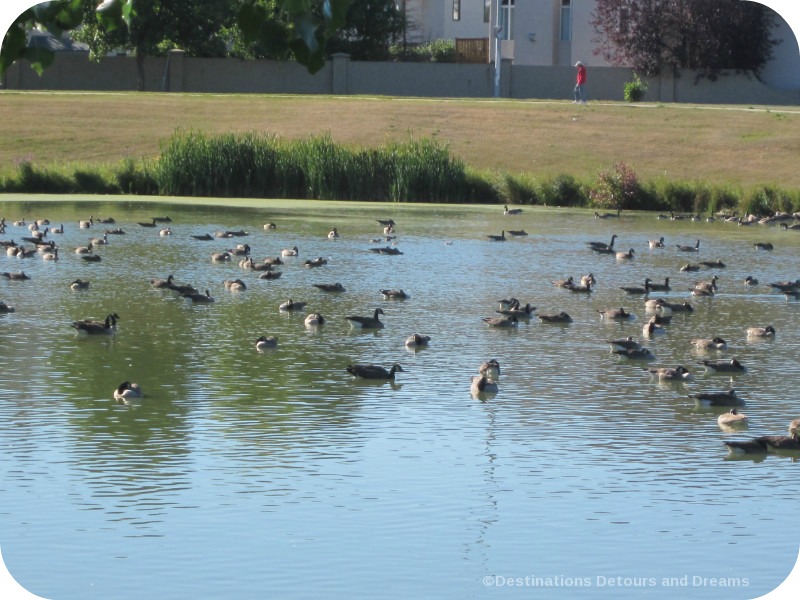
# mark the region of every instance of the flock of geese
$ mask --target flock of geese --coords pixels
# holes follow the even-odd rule
[[[28,223],[23,220],[7,223],[4,217],[0,221],[0,234],[5,234],[10,227],[26,234],[0,242],[8,257],[29,258],[39,255],[45,261],[59,261],[59,246],[54,239],[64,232],[64,225],[52,225],[45,219]],[[671,291],[669,276],[662,283],[646,278],[641,286],[620,286],[628,296],[643,298],[647,320],[642,328],[642,339],[648,340],[666,332],[674,314],[695,310],[689,301],[673,302],[651,294]],[[225,251],[210,253],[211,262],[237,262],[243,270],[259,274],[259,279],[277,279],[283,273],[277,269],[287,257],[297,259],[300,253],[297,246],[283,249],[278,256],[255,261],[249,243],[241,243]],[[513,328],[534,317],[543,323],[563,325],[573,321],[567,312],[541,313],[536,307],[515,298],[501,299],[495,316],[484,317],[483,322],[490,328]],[[775,451],[800,451],[800,417],[791,421],[788,435],[768,435],[742,441],[724,441],[731,454],[762,454]],[[743,404],[734,389],[693,394],[698,405],[729,407],[729,411],[719,416],[718,423],[723,430],[734,431],[747,427],[748,418],[738,410]],[[500,364],[495,358],[480,365],[470,387],[473,396],[485,400],[499,392]],[[149,279],[152,288],[168,290],[193,303],[213,303],[215,299],[208,289],[200,290],[189,284],[178,284],[172,274],[164,278]],[[655,354],[640,341],[630,337],[607,340],[612,353],[630,361],[651,361]],[[404,368],[396,363],[388,367],[367,363],[348,365],[345,370],[354,377],[373,380],[393,381]],[[90,237],[87,245],[74,248],[73,253],[83,261],[98,262],[103,259],[98,249],[109,244],[109,236],[121,236],[126,232],[118,227],[106,227],[100,237]],[[70,323],[78,333],[88,335],[113,335],[120,315],[111,312],[103,319],[84,319]],[[614,245],[620,236],[613,234],[608,242],[592,241],[586,243],[587,249],[595,254],[612,256],[619,261],[630,261],[636,257],[634,248],[619,251]],[[394,220],[378,220],[383,236],[370,241],[388,245],[369,249],[378,254],[403,254],[397,247]],[[597,282],[590,272],[576,280],[572,277],[551,281],[553,285],[575,294],[591,294]],[[715,357],[698,361],[706,371],[735,374],[745,373],[746,367],[736,359]],[[384,328],[380,306],[368,315],[350,315],[343,317],[354,330],[378,330]],[[650,376],[659,381],[687,381],[693,374],[683,365],[671,367],[644,367]],[[718,354],[728,349],[728,343],[720,337],[691,339],[690,344],[700,352]],[[125,381],[112,392],[115,400],[127,403],[144,395],[138,384]],[[695,281],[689,290],[693,296],[714,296],[718,289],[718,275]],[[136,225],[147,228],[159,228],[159,236],[173,236],[170,217],[155,217]],[[800,294],[800,280],[771,282],[770,287],[796,300]],[[631,320],[635,316],[623,307],[597,310],[603,321]],[[199,241],[247,237],[249,232],[238,230],[190,236]],[[746,328],[746,338],[774,338],[776,331],[772,325],[765,324]],[[694,272],[703,267],[717,269],[726,267],[721,260],[688,262],[679,268],[683,272]],[[778,214],[765,222],[777,221],[786,230],[800,229],[794,221],[800,220],[800,215]],[[255,350],[261,352],[278,347],[277,337],[262,335],[254,341]],[[431,337],[414,332],[405,341],[405,346],[411,349],[427,347]],[[701,242],[699,238],[692,244],[673,244],[679,254],[699,256]],[[98,225],[115,225],[114,219],[96,219],[92,217],[77,224],[78,228],[90,230]],[[281,312],[305,311],[307,303],[289,299],[279,305]],[[305,315],[306,327],[322,327],[328,320],[317,311]],[[523,230],[505,230],[499,235],[487,235],[489,242],[505,242],[507,233],[513,237],[529,235]],[[313,283],[318,290],[334,294],[346,291],[341,283]],[[405,299],[409,296],[403,289],[380,289],[383,299]],[[240,278],[224,280],[225,288],[233,292],[247,290],[247,284]],[[31,278],[22,271],[6,271],[0,275],[11,281],[23,281]],[[647,242],[650,249],[668,249],[664,236]],[[322,256],[301,263],[308,268],[320,267],[328,262]],[[91,282],[77,279],[69,285],[74,290],[87,290]],[[773,251],[772,243],[758,242],[753,245],[758,251]],[[0,313],[13,313],[16,308],[0,300]],[[524,209],[504,207],[504,216],[520,215]],[[618,213],[594,214],[597,219],[618,219]],[[760,222],[754,219],[726,218],[739,224]],[[749,275],[742,283],[746,286],[758,285],[757,279]],[[333,241],[341,236],[335,226],[326,236]],[[262,228],[267,232],[276,229],[275,223],[265,223]],[[684,217],[672,214],[669,218],[676,220]]]

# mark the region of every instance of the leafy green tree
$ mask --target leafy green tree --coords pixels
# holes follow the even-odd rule
[[[760,4],[734,0],[598,0],[592,22],[597,33],[598,53],[611,63],[630,66],[639,73],[653,77],[664,70],[681,68],[698,70],[713,79],[725,68],[758,73],[771,57],[775,42],[770,38],[770,31],[774,26],[773,13]]]
[[[354,60],[386,60],[390,54],[390,47],[401,39],[405,26],[405,17],[398,8],[394,0],[352,0],[346,14],[345,24],[329,42],[330,52],[348,52]]]

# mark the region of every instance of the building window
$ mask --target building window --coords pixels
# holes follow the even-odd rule
[[[501,0],[499,20],[499,27],[501,28],[500,39],[507,40],[513,40],[513,12],[515,0]]]
[[[562,0],[561,4],[560,39],[562,42],[571,41],[572,20],[571,7],[571,0]]]
[[[490,23],[491,19],[492,0],[484,0],[484,23]]]
[[[459,21],[460,19],[461,0],[453,0],[453,12],[452,17],[453,21]]]

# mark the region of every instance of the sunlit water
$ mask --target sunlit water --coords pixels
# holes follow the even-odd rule
[[[7,220],[47,218],[65,226],[59,262],[0,256],[0,272],[25,270],[30,281],[0,281],[0,299],[17,309],[0,317],[0,545],[10,572],[29,590],[47,598],[333,598],[486,597],[501,594],[543,598],[613,598],[638,597],[755,598],[779,585],[797,557],[796,509],[799,487],[795,457],[772,455],[730,461],[723,440],[784,433],[798,415],[799,304],[770,289],[768,282],[798,278],[800,234],[773,226],[658,220],[650,213],[596,221],[591,212],[526,209],[521,216],[505,217],[499,208],[295,202],[245,208],[162,204],[20,201],[8,197],[0,209]],[[642,298],[627,296],[618,286],[643,284],[645,276],[659,282],[669,276],[673,291],[656,295],[693,302],[695,313],[675,315],[665,334],[645,343],[658,357],[650,363],[628,362],[611,354],[605,340],[630,335],[639,339],[646,317]],[[297,245],[300,257],[285,259],[282,278],[265,282],[236,263],[212,264],[210,254],[246,242],[258,260]],[[522,321],[516,331],[493,330],[482,323],[510,295],[547,313],[567,311],[575,321],[567,326]],[[689,394],[727,389],[731,384],[745,401],[751,428],[734,434],[720,431],[715,418],[727,408],[698,409]],[[722,336],[749,372],[735,377],[705,374],[690,338]],[[501,363],[500,392],[491,398],[471,398],[470,378],[489,357]],[[170,275],[215,296],[211,305],[193,305],[171,292],[152,289],[148,279]],[[404,367],[395,384],[354,381],[344,368],[357,361]],[[112,312],[121,315],[116,336],[78,337],[70,322]],[[97,250],[103,261],[86,265],[72,250],[113,226],[126,230]],[[658,384],[642,367],[680,365],[696,375],[687,383]],[[354,334],[344,317],[381,308],[385,330]],[[619,249],[636,248],[635,259],[624,262],[590,252],[585,241],[608,241],[614,232]],[[598,280],[592,295],[552,287],[551,280],[590,273]],[[368,251],[385,245],[377,219],[396,220],[398,257]],[[111,392],[124,380],[138,381],[147,396],[129,405],[116,403]],[[717,297],[690,298],[689,284],[719,275]],[[772,324],[778,332],[775,341],[747,342],[745,328]],[[173,219],[169,238],[136,224],[166,213]],[[637,315],[630,323],[603,322],[596,310],[623,307]],[[197,242],[189,235],[243,228],[250,236]],[[727,268],[681,274],[682,263],[720,259]],[[429,349],[408,351],[403,342],[413,332],[432,336]],[[309,303],[302,314],[279,313],[278,305],[289,298]],[[277,335],[279,347],[259,354],[253,345],[260,335]],[[303,316],[313,309],[329,321],[315,331],[303,327]],[[118,223],[79,230],[77,220],[113,216]],[[492,243],[485,235],[523,228],[530,235]],[[403,288],[408,300],[383,300],[383,288]],[[2,241],[30,235],[27,228],[8,225]],[[348,290],[328,295],[311,284],[337,282]],[[233,294],[221,282],[240,277],[249,288]],[[68,284],[78,277],[92,281],[89,291],[72,292]],[[675,246],[700,238],[699,254],[679,252]],[[310,270],[302,262],[321,255],[329,264]],[[662,236],[667,248],[649,249],[646,241]],[[773,242],[772,253],[754,250],[755,241]],[[748,274],[761,280],[753,289],[741,283]],[[342,234],[336,242],[325,238],[332,225]]]

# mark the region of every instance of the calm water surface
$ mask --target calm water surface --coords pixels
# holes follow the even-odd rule
[[[768,288],[767,282],[799,278],[800,234],[772,226],[659,220],[649,213],[595,221],[590,212],[532,209],[508,218],[497,208],[295,202],[242,208],[142,202],[102,203],[7,197],[0,206],[7,221],[45,219],[64,225],[59,262],[0,256],[0,272],[25,270],[30,281],[0,281],[0,298],[17,309],[0,317],[0,544],[8,569],[25,588],[48,599],[233,597],[242,598],[471,598],[510,595],[540,598],[753,598],[773,590],[793,568],[797,554],[798,457],[773,455],[730,461],[722,440],[786,433],[789,420],[800,416],[795,383],[800,372],[799,304]],[[691,300],[695,313],[675,315],[665,334],[646,344],[657,356],[652,363],[627,362],[610,353],[605,339],[630,335],[639,339],[646,318],[642,298],[627,296],[618,286],[640,284],[670,276],[669,300]],[[511,295],[545,313],[567,311],[575,321],[564,327],[533,320],[512,331],[492,330],[481,322]],[[266,281],[232,263],[213,264],[210,254],[247,242],[257,260],[297,245],[300,257],[285,259],[280,280]],[[720,431],[715,418],[726,409],[698,409],[689,394],[727,389],[737,388],[751,420],[749,431],[733,434]],[[749,372],[734,378],[704,373],[690,338],[722,336]],[[193,305],[169,292],[153,289],[147,280],[172,274],[217,298],[211,305]],[[500,392],[487,400],[470,397],[470,378],[489,357],[501,362]],[[354,362],[403,365],[395,384],[353,381],[344,368]],[[70,322],[112,312],[121,315],[117,335],[97,339],[76,336]],[[72,250],[112,226],[126,230],[98,250],[103,261],[87,265]],[[641,367],[680,365],[695,373],[692,382],[656,384]],[[375,255],[380,219],[395,219],[400,256]],[[354,334],[343,317],[371,313],[378,307],[385,311],[383,331]],[[595,292],[584,296],[551,286],[551,281],[590,272],[598,279]],[[290,297],[329,320],[316,331],[303,327],[303,314],[280,313],[277,306]],[[589,252],[585,241],[608,241],[614,232],[619,249],[636,249],[632,262]],[[147,396],[131,405],[117,404],[111,392],[123,380],[138,381]],[[691,299],[687,286],[718,274],[718,296]],[[637,317],[628,323],[604,323],[596,311],[623,306]],[[778,332],[775,341],[748,342],[744,329],[772,324]],[[170,237],[136,224],[160,214],[172,217]],[[728,268],[681,274],[682,263],[718,259]],[[244,238],[195,241],[189,235],[243,229],[251,233]],[[402,342],[413,332],[431,335],[430,347],[413,353]],[[504,229],[525,229],[530,235],[498,243],[485,238]],[[278,348],[259,354],[253,345],[260,335],[277,335]],[[118,223],[79,230],[78,219],[113,216]],[[348,291],[326,295],[311,284],[341,282]],[[378,291],[402,287],[411,298],[389,302]],[[683,254],[674,247],[700,238],[700,254]],[[27,228],[9,225],[2,241],[30,235]],[[92,281],[88,292],[72,292],[68,284],[78,277]],[[221,282],[240,277],[249,287],[233,294]],[[302,262],[322,255],[329,263],[321,268],[307,269]],[[662,236],[667,248],[650,250],[646,241]],[[755,251],[755,241],[773,242],[774,252]],[[748,274],[761,280],[755,289],[741,284]],[[665,586],[664,577],[687,584],[679,590]],[[339,228],[341,240],[325,239],[331,226]]]

